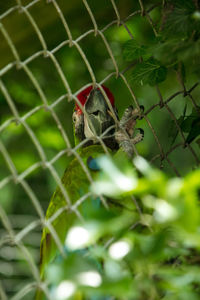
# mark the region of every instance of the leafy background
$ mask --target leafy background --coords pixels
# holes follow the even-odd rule
[[[120,71],[125,70],[124,74],[135,94],[140,105],[144,105],[150,122],[156,133],[165,154],[175,145],[181,143],[181,145],[168,155],[180,175],[184,176],[196,168],[199,162],[199,71],[200,64],[199,60],[200,40],[199,42],[200,20],[199,2],[194,0],[158,1],[136,1],[126,0],[122,1],[116,0],[116,4],[121,20],[125,20],[131,13],[141,10],[140,3],[148,15],[136,14],[128,19],[125,26],[115,24],[103,32],[110,46]],[[19,175],[35,163],[40,162],[40,156],[23,126],[15,121],[2,91],[0,91],[0,101],[1,140],[6,148],[16,168]],[[108,77],[106,84],[112,91],[116,99],[116,104],[120,116],[128,105],[133,104],[133,99],[124,82],[120,76],[115,77],[115,68],[101,37],[92,33],[79,42],[93,69],[98,83],[113,72],[113,76]],[[66,132],[72,146],[73,138],[71,115],[73,110],[73,101],[68,101],[65,88],[57,71],[50,58],[40,55],[29,63],[30,69],[38,81],[40,86],[44,92],[49,105],[53,104],[60,96],[64,98],[53,107]],[[0,189],[1,204],[12,223],[16,233],[38,217],[27,194],[20,184],[16,184],[11,180]],[[25,13],[14,9],[10,14],[1,19],[20,56],[20,60],[24,61],[42,49],[41,44],[32,26]],[[44,104],[23,68],[13,67],[2,76],[2,80],[14,102],[21,118],[33,109]],[[45,153],[47,160],[53,159],[58,152],[67,147],[49,110],[39,109],[25,120],[34,132]],[[53,49],[68,38],[64,27],[52,2],[36,1],[28,10],[40,29],[49,51]],[[10,297],[30,280],[30,272],[23,261],[21,254],[17,252],[15,247],[5,245],[0,248],[0,274],[4,288]],[[76,47],[70,47],[66,44],[57,51],[55,55],[69,83],[72,92],[74,93],[92,80],[87,68]],[[93,27],[92,21],[82,1],[76,0],[72,1],[56,0],[67,21],[74,40]],[[153,159],[160,151],[150,128],[144,118],[137,123],[145,132],[144,141],[137,146],[139,154],[159,168],[161,167],[168,176],[175,176],[174,171],[167,159],[161,160],[159,156]],[[45,211],[56,184],[48,170],[40,166],[28,175],[26,179],[36,195]],[[88,3],[93,13],[99,30],[117,18],[111,2],[106,0],[98,1],[89,0]],[[2,31],[0,31],[0,66],[1,70],[14,61],[14,57]],[[29,247],[36,262],[40,259],[38,251],[41,233],[41,227],[25,236],[23,242]],[[187,145],[184,148],[184,141],[174,121],[161,100],[167,100],[171,96],[181,91],[168,105],[179,125],[185,138],[185,142],[190,144],[196,154],[196,160]],[[65,153],[53,164],[58,174],[62,175],[70,158]],[[0,173],[1,183],[9,176],[10,172],[2,155],[0,159]],[[17,4],[14,0],[0,3],[0,15]],[[23,6],[32,2],[28,0],[21,0]],[[5,236],[5,228],[1,226],[1,236]],[[190,94],[186,92],[195,84],[197,84]],[[9,126],[3,127],[9,119],[13,119]],[[163,95],[161,99],[158,91]]]

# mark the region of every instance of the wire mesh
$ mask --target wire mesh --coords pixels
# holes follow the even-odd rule
[[[0,19],[0,28],[3,53],[9,53],[0,64],[0,83],[3,115],[0,128],[1,136],[0,142],[2,177],[0,183],[1,199],[5,202],[12,198],[11,205],[16,206],[11,210],[7,205],[0,205],[1,232],[0,245],[0,273],[1,278],[0,291],[1,299],[30,299],[29,292],[34,291],[36,286],[40,284],[38,265],[41,230],[44,226],[48,227],[59,249],[63,252],[62,245],[51,223],[65,208],[60,209],[49,220],[45,220],[45,210],[49,196],[55,186],[59,186],[66,200],[66,204],[78,218],[82,219],[78,208],[91,194],[85,195],[72,205],[71,200],[60,179],[61,171],[57,171],[70,156],[76,156],[91,183],[92,177],[82,161],[77,151],[84,143],[74,147],[70,130],[72,107],[78,93],[86,87],[92,84],[99,86],[113,82],[113,86],[120,80],[122,85],[127,89],[130,101],[136,107],[141,106],[140,95],[135,93],[134,89],[127,78],[127,72],[132,68],[131,64],[123,70],[120,58],[115,53],[111,36],[108,32],[111,28],[113,33],[119,34],[119,29],[127,34],[127,39],[133,39],[134,37],[128,22],[136,17],[145,19],[151,26],[155,35],[157,35],[156,27],[153,22],[150,14],[161,2],[145,10],[142,1],[139,0],[140,10],[135,10],[133,5],[129,5],[122,18],[122,7],[113,0],[108,1],[105,8],[108,12],[110,20],[108,24],[98,21],[95,13],[92,8],[92,2],[84,0],[73,2],[83,15],[89,17],[88,30],[83,29],[83,33],[75,38],[77,29],[70,27],[70,19],[76,15],[70,4],[71,13],[66,12],[63,2],[58,0],[44,1],[40,0],[28,1],[17,0],[1,11]],[[172,102],[176,106],[178,96],[191,102],[191,106],[198,111],[198,106],[193,95],[199,86],[199,82],[193,82],[189,88],[177,79],[177,88],[172,95],[164,95],[159,87],[154,88],[155,102],[144,111],[143,118],[146,134],[152,137],[154,148],[148,159],[165,170],[170,168],[177,176],[181,176],[184,171],[177,167],[174,158],[173,153],[178,151],[180,159],[192,161],[192,167],[198,166],[200,161],[197,147],[192,144],[186,144],[185,136],[180,127]],[[163,138],[167,139],[167,132],[162,132],[156,127],[155,116],[158,114],[167,113],[179,132],[180,140],[174,145],[163,145]],[[96,70],[87,58],[88,47],[98,42],[107,54],[107,67],[106,72],[102,72],[97,81]],[[43,141],[49,137],[45,133],[39,137],[34,128],[34,119],[45,118],[41,130],[46,130],[45,121],[51,122],[57,137],[59,131],[59,145],[54,151],[45,148]],[[81,63],[70,68],[77,68],[78,88],[73,91],[71,82],[77,78],[70,78],[70,72],[67,72],[58,54],[63,51],[74,50],[81,58]],[[19,82],[27,81],[32,90],[31,99],[35,97],[40,100],[25,105],[16,100],[16,91],[10,89],[10,82],[17,81],[19,75]],[[52,73],[56,73],[62,93],[51,95],[43,89],[44,85],[34,66],[35,61],[42,71],[47,63],[49,84],[54,85],[50,78]],[[22,24],[28,24],[25,33],[25,38],[30,45],[27,50],[20,48],[20,42],[13,34],[10,28],[16,25],[16,30],[20,29],[16,22],[23,19]],[[56,28],[52,27],[49,32],[45,28],[45,23],[37,19],[37,12],[42,11],[47,22],[59,21],[59,30],[63,30],[64,39],[58,42],[56,35]],[[20,145],[25,147],[20,138],[22,131],[26,142],[30,147],[20,150],[23,157],[27,151],[31,153],[31,162],[22,167],[15,154],[15,148],[19,153]],[[40,181],[49,181],[53,186],[48,193],[39,187],[36,178]],[[80,79],[81,73],[78,68],[86,68],[88,72],[86,80]],[[19,199],[27,199],[27,206],[22,208]],[[67,116],[69,120],[64,120],[62,110],[68,110]],[[178,101],[177,107],[184,106],[184,102]],[[48,40],[47,35],[51,35],[52,44]],[[106,152],[106,147],[103,141],[99,138]],[[140,145],[135,152],[140,154]],[[8,213],[17,210],[16,214]],[[34,36],[32,41],[27,39]],[[92,42],[88,43],[90,37]]]

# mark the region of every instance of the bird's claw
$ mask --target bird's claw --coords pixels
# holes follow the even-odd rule
[[[144,130],[141,128],[137,128],[135,129],[139,131],[135,136],[135,137],[131,139],[131,143],[134,144],[136,144],[143,140],[144,136]]]
[[[122,149],[125,153],[126,152],[129,157],[132,157],[134,153],[134,145],[143,140],[144,134],[144,133],[143,129],[139,128],[135,128],[136,123],[137,119],[141,119],[144,109],[143,105],[139,107],[134,109],[132,106],[128,106],[130,107],[126,108],[121,119],[119,123],[119,126],[115,133],[115,138],[119,145]],[[139,130],[139,134],[138,132],[134,137],[135,130]]]

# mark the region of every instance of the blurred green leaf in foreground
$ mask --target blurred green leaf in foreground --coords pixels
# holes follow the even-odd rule
[[[139,299],[143,300],[150,299],[199,299],[200,293],[200,275],[198,265],[200,261],[200,211],[199,202],[200,180],[200,169],[195,170],[183,178],[168,178],[162,171],[152,168],[142,157],[137,157],[131,162],[120,156],[113,160],[103,155],[98,161],[101,171],[97,179],[91,187],[91,191],[97,195],[102,194],[115,200],[131,197],[138,206],[140,213],[131,211],[125,211],[120,214],[107,211],[103,208],[99,208],[95,218],[87,217],[84,223],[75,223],[67,234],[65,248],[66,258],[59,257],[49,266],[47,274],[51,295],[55,300],[74,299]]]

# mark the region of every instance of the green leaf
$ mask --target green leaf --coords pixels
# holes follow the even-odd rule
[[[198,120],[200,117],[200,109],[199,107],[197,112],[196,109],[193,109],[191,114],[185,118],[183,122],[181,124],[181,126],[180,126],[183,132],[188,133],[190,132],[192,125],[193,127],[193,121],[195,124],[195,120]]]
[[[160,66],[156,68],[155,69],[155,70],[149,74],[149,79],[148,83],[152,86],[153,86],[164,81],[166,79],[167,73],[167,68],[164,66]]]
[[[200,117],[196,118],[195,118],[192,123],[190,132],[189,133],[186,139],[186,143],[190,143],[189,144],[194,140],[200,135]]]
[[[183,37],[185,36],[189,36],[192,31],[196,29],[196,22],[194,21],[193,14],[195,11],[195,6],[193,2],[194,1],[182,0],[175,0],[177,1],[172,0],[174,1],[169,1],[170,3],[166,7],[166,8],[164,12],[164,18],[165,20],[163,28],[163,32],[167,37],[176,36],[178,35]]]
[[[184,119],[180,125],[182,131],[186,133],[188,133],[186,140],[186,143],[190,143],[200,135],[200,110],[198,106],[198,110],[194,109],[193,110],[191,114]]]
[[[134,39],[127,41],[124,45],[123,56],[126,61],[132,61],[141,57],[147,57],[148,53],[147,52],[147,47],[143,45],[141,45],[135,40]]]
[[[192,123],[194,120],[194,116],[187,116],[189,117],[185,118],[184,122],[183,120],[182,123],[180,125],[181,130],[186,133],[189,133],[190,129],[191,129]]]
[[[153,58],[151,58],[147,61],[145,61],[139,64],[137,64],[131,74],[131,79],[132,81],[137,83],[142,82],[143,84],[147,84],[147,83],[152,86],[153,86],[165,80],[167,75],[167,68],[164,66],[160,65],[160,62],[157,60]]]
[[[169,128],[169,132],[168,136],[173,138],[172,139],[171,145],[173,145],[176,139],[178,134],[178,130],[174,121],[175,120],[172,120],[170,125]],[[184,121],[185,116],[181,116],[177,121],[178,124],[181,128],[181,126]]]
[[[181,129],[184,133],[188,133],[186,140],[186,143],[190,143],[200,135],[200,110],[196,111],[196,109],[193,109],[191,114],[189,116],[185,117],[186,109],[186,105],[182,116],[181,115],[177,121],[177,122]],[[171,124],[168,137],[172,137],[172,141],[171,145],[174,143],[178,134],[178,130],[175,125],[174,121],[172,121]]]

